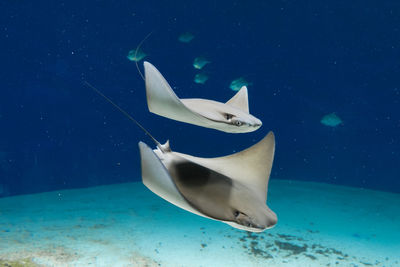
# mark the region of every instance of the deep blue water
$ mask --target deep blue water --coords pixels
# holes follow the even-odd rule
[[[140,161],[137,143],[141,140],[152,143],[140,130],[109,104],[81,83],[88,80],[131,114],[162,142],[170,138],[172,150],[204,157],[221,156],[246,148],[263,137],[270,129],[275,132],[277,144],[272,179],[292,179],[313,181],[400,192],[400,2],[394,1],[151,1],[4,1],[0,2],[0,75],[1,81],[0,114],[0,196],[37,192],[140,180]],[[225,101],[235,94],[228,86],[232,79],[243,76],[252,83],[249,87],[250,112],[263,121],[263,126],[257,132],[236,135],[219,132],[169,120],[147,112],[144,84],[133,63],[125,57],[150,32],[154,33],[142,44],[148,60],[161,71],[180,97],[199,97]],[[211,77],[204,85],[195,84],[192,79],[197,72],[192,66],[193,59],[202,54],[213,62],[204,68]],[[335,111],[345,124],[332,128],[320,123],[322,116]],[[196,36],[191,43],[178,42],[178,36],[188,30]]]

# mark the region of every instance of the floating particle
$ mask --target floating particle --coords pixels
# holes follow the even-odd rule
[[[136,49],[129,51],[129,52],[127,56],[128,59],[132,61],[138,62],[147,56],[146,55],[142,50],[137,50]]]
[[[234,91],[238,91],[244,86],[248,86],[249,84],[249,82],[248,82],[242,77],[239,78],[232,81],[229,87]]]
[[[194,59],[193,66],[193,67],[197,69],[201,69],[207,64],[212,62],[208,60],[204,57],[197,57]]]
[[[194,82],[198,83],[199,84],[204,84],[209,78],[207,74],[201,73],[199,73],[195,75]]]
[[[188,32],[184,32],[186,33],[182,33],[178,38],[178,40],[182,42],[187,43],[191,42],[195,36],[192,33]]]
[[[320,122],[326,126],[335,127],[339,125],[344,123],[343,122],[340,117],[338,117],[335,113],[331,113],[324,116],[323,117]]]

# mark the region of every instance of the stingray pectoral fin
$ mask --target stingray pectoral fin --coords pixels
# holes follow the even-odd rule
[[[158,115],[169,118],[174,120],[200,125],[206,123],[206,119],[194,112],[184,105],[174,92],[171,87],[166,80],[158,70],[150,63],[145,61],[144,63],[145,77],[146,90],[147,102],[149,111]]]
[[[250,147],[244,150],[228,156],[213,159],[212,165],[216,165],[217,170],[226,175],[253,189],[258,196],[265,202],[267,199],[268,184],[273,163],[275,148],[275,136],[271,130],[262,140]]]
[[[208,217],[200,213],[189,204],[185,199],[179,192],[173,181],[170,176],[167,170],[152,149],[148,147],[145,143],[139,141],[139,146],[141,159],[142,179],[144,185],[155,194],[167,201],[181,208],[198,215]]]
[[[200,158],[174,152],[187,159],[198,164],[206,167],[246,186],[255,192],[254,193],[260,200],[265,202],[267,198],[268,185],[273,162],[275,147],[275,138],[273,132],[269,132],[262,140],[250,147],[242,151],[227,156],[214,158]]]
[[[248,95],[248,91],[246,86],[243,86],[230,100],[225,103],[236,108],[237,108],[248,113],[249,113]]]

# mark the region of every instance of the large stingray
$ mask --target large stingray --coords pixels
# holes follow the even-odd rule
[[[243,86],[230,100],[225,103],[204,99],[195,98],[185,99],[179,99],[163,76],[153,65],[148,62],[144,62],[146,91],[148,107],[150,112],[175,120],[222,131],[232,133],[242,133],[255,131],[262,125],[261,121],[249,113],[247,86]]]
[[[224,222],[235,228],[255,232],[260,232],[272,227],[277,223],[277,216],[266,204],[269,178],[273,161],[275,146],[275,140],[272,131],[260,141],[249,148],[237,153],[223,157],[211,158],[202,158],[172,151],[168,140],[163,146],[139,123],[126,112],[90,84],[84,82],[123,113],[146,133],[156,143],[156,149],[153,150],[143,142],[139,142],[143,184],[158,196],[179,207],[195,214],[208,218]]]
[[[267,199],[268,183],[273,161],[275,143],[274,136],[272,132],[250,148],[237,153],[223,157],[211,158],[202,158],[171,151],[168,141],[165,145],[158,145],[154,151],[143,142],[139,143],[141,157],[142,179],[145,186],[160,197],[181,208],[198,215],[223,222],[239,229],[255,232],[260,232],[272,227],[277,223],[277,216],[266,204]]]

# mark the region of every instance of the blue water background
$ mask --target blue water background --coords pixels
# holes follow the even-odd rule
[[[140,181],[140,159],[137,144],[141,139],[152,146],[151,140],[108,103],[82,84],[83,80],[89,81],[136,118],[162,143],[169,139],[173,150],[199,156],[210,157],[226,155],[250,146],[272,130],[276,136],[276,154],[271,179],[291,179],[331,183],[396,192],[400,192],[400,3],[395,1],[160,1],[1,1],[0,10],[0,196],[136,181]],[[180,97],[201,97],[226,102],[234,93],[229,87],[231,80],[243,76],[252,83],[249,87],[250,112],[263,121],[262,129],[248,134],[229,134],[172,121],[147,112],[144,84],[134,64],[125,57],[149,32],[153,32],[143,45],[148,60],[160,70]],[[203,86],[192,82],[197,71],[192,67],[193,58],[204,55],[213,62],[204,68],[211,78]],[[343,120],[344,124],[333,128],[320,123],[321,117],[334,111]],[[178,41],[178,36],[187,30],[196,36],[188,45]]]

